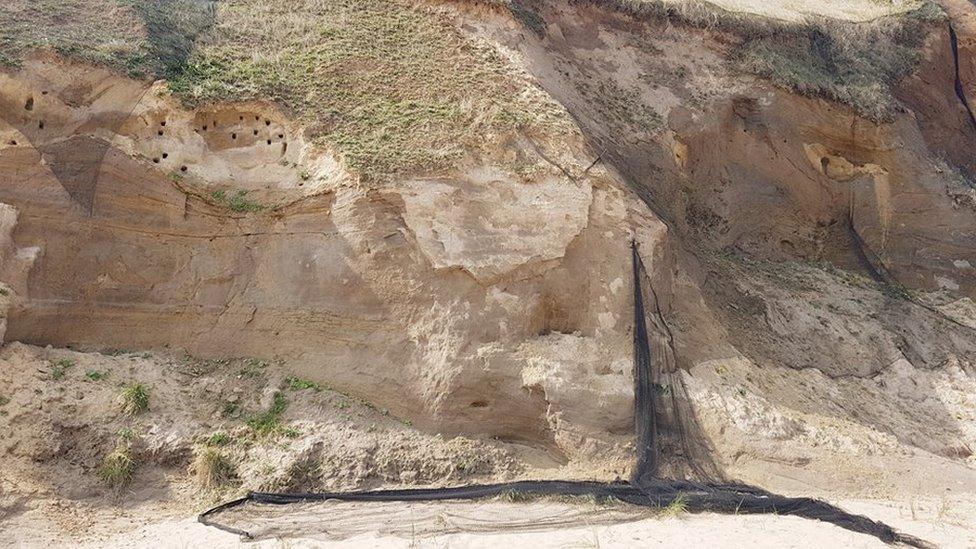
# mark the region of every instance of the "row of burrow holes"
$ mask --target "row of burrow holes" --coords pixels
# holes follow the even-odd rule
[[[165,135],[166,120],[159,121],[159,128],[157,131],[157,136],[161,137]],[[210,130],[211,125],[203,124],[198,131],[206,132]],[[232,140],[237,140],[239,136],[236,130],[230,133]],[[287,142],[282,141],[282,154],[286,153],[288,145]],[[274,142],[273,138],[269,136],[266,140],[267,145],[271,146]],[[215,118],[212,123],[212,127],[215,131],[218,126],[218,122]],[[271,127],[271,120],[265,119],[263,124],[267,127]],[[253,136],[259,136],[259,129],[256,128],[252,130]],[[168,153],[164,152],[161,155],[162,160],[168,158]],[[277,138],[283,140],[285,136],[283,133],[278,133]],[[255,122],[261,122],[261,116],[254,116]],[[154,163],[159,163],[161,158],[157,157],[152,159]],[[245,116],[239,116],[239,122],[244,122]],[[181,170],[186,171],[184,166]]]
[[[34,107],[34,99],[31,95],[25,102],[25,110],[29,111],[33,111]],[[160,127],[157,132],[157,136],[161,137],[165,135],[166,120],[158,122]],[[161,157],[153,157],[153,162],[158,164],[163,159],[167,159],[169,155],[167,152],[162,152]],[[288,142],[282,142],[282,155],[287,151]],[[38,121],[38,128],[43,130],[45,126],[44,119]],[[238,140],[238,132],[231,132],[231,140]],[[201,131],[208,131],[209,126],[205,124],[201,126]],[[265,118],[264,122],[266,127],[270,127],[271,121]],[[252,129],[254,137],[259,135],[259,129]],[[218,123],[216,118],[212,123],[213,128],[217,129]],[[269,137],[266,141],[267,145],[272,145],[274,141]],[[180,169],[183,173],[187,171],[187,166],[183,165]],[[18,141],[12,139],[9,144],[16,146]],[[279,133],[277,136],[280,140],[285,138],[283,133]],[[256,122],[262,121],[260,116],[254,116]],[[244,116],[239,116],[239,122],[244,122]],[[48,91],[43,91],[41,95],[47,95]]]

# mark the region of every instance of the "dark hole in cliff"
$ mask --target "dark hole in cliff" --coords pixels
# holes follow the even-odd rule
[[[165,120],[160,122],[160,126],[166,127],[164,126],[166,126],[166,122]]]
[[[488,406],[488,401],[479,400],[471,403],[470,406],[472,408],[484,408]]]
[[[239,116],[239,121],[243,121],[244,119],[244,117],[243,116]]]
[[[160,161],[160,159],[158,158],[154,158],[152,159],[153,163],[157,163],[157,165]]]
[[[260,116],[256,116],[254,117],[255,121],[259,121],[260,120]]]
[[[253,130],[253,135],[256,135],[254,136],[258,135],[258,130],[254,129],[256,130]]]
[[[270,126],[271,123],[270,120],[265,120],[265,124],[266,126]]]
[[[46,95],[50,92],[46,91],[42,91],[42,93],[41,91],[42,95]]]
[[[169,157],[168,153],[162,153],[162,158],[165,159]]]
[[[830,163],[830,159],[826,157],[822,157],[824,158],[821,158],[821,163],[822,171],[826,172]]]
[[[158,136],[162,136],[164,135],[164,131],[163,130],[159,130],[157,133]]]
[[[45,123],[42,119],[42,121],[39,121],[38,126],[39,129],[44,129],[45,125]]]
[[[213,125],[214,128],[216,128],[218,124],[217,121],[218,120],[214,120],[212,125]]]
[[[207,131],[208,127],[209,126],[205,125],[203,127],[202,125],[202,130],[205,131]]]
[[[10,145],[15,146],[17,145],[17,141],[16,140],[12,140],[8,143],[10,143]]]
[[[287,143],[283,143],[282,146],[282,153],[284,153],[287,151],[287,147],[288,147]]]
[[[237,139],[237,135],[236,133],[232,133],[232,139],[236,140]]]
[[[180,170],[183,172],[186,172],[188,168],[184,165],[185,166],[181,166]]]
[[[32,111],[34,106],[34,99],[33,97],[29,97],[26,101],[25,106],[24,108],[28,111]]]
[[[272,140],[270,139],[268,139],[267,142],[268,145],[271,145],[272,144]]]
[[[284,137],[283,134],[278,134],[278,138],[281,139]]]

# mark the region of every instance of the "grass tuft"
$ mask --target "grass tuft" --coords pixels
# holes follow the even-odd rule
[[[688,497],[683,493],[678,493],[672,501],[665,507],[661,511],[661,515],[665,517],[677,517],[687,512],[688,506]]]
[[[126,444],[118,444],[114,450],[105,457],[101,466],[98,471],[99,477],[112,488],[119,491],[127,486],[131,482],[135,468],[135,462],[130,447]]]
[[[210,446],[199,449],[196,453],[191,469],[199,485],[206,488],[211,488],[224,484],[234,477],[235,467],[228,457],[220,450]]]
[[[139,414],[149,410],[149,397],[148,388],[142,383],[135,382],[130,384],[124,385],[119,395],[119,400],[123,413],[130,416]]]

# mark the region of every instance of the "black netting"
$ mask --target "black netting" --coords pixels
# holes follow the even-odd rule
[[[810,498],[780,496],[755,487],[727,482],[711,458],[711,453],[694,417],[694,411],[686,392],[682,374],[673,357],[673,342],[661,305],[649,284],[646,270],[635,244],[633,248],[635,403],[636,464],[630,482],[546,481],[525,481],[446,488],[408,489],[291,494],[253,492],[244,497],[210,509],[199,516],[201,523],[250,538],[248,531],[216,521],[216,517],[224,511],[249,503],[275,505],[333,500],[368,502],[410,502],[477,499],[516,494],[527,496],[579,496],[620,501],[651,508],[664,508],[679,500],[687,511],[745,514],[765,513],[797,516],[827,522],[849,530],[874,536],[885,542],[930,548],[927,542],[898,532],[886,524],[847,512],[826,502]],[[661,339],[657,360],[651,352],[651,339]],[[652,297],[653,315],[647,313],[647,293]],[[653,335],[648,330],[649,321],[655,327]]]

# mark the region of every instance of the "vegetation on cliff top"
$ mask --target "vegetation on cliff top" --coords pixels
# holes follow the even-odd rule
[[[28,50],[43,46],[91,62],[107,65],[134,76],[147,75],[166,78],[173,93],[190,106],[222,101],[272,99],[306,127],[312,139],[341,152],[349,166],[367,177],[387,177],[410,172],[429,172],[452,166],[465,154],[480,149],[517,128],[552,135],[572,127],[564,110],[493,49],[462,36],[440,11],[394,0],[229,0],[217,3],[202,0],[15,0],[0,7],[4,64],[17,65]]]
[[[311,139],[342,154],[348,165],[368,179],[442,170],[454,166],[463,155],[481,150],[517,129],[556,137],[573,126],[564,110],[491,47],[462,36],[441,11],[400,0],[7,0],[0,7],[0,65],[17,66],[31,49],[42,48],[114,68],[131,76],[166,78],[173,93],[189,106],[222,101],[273,99],[307,128]],[[737,67],[798,92],[844,102],[874,120],[884,120],[899,109],[892,86],[914,68],[924,35],[922,22],[933,19],[938,10],[925,3],[913,11],[860,24],[837,20],[779,21],[698,1],[632,0],[588,0],[594,4],[644,17],[663,17],[674,22],[746,37],[730,54]],[[546,31],[539,3],[532,0],[495,0],[537,35]]]

